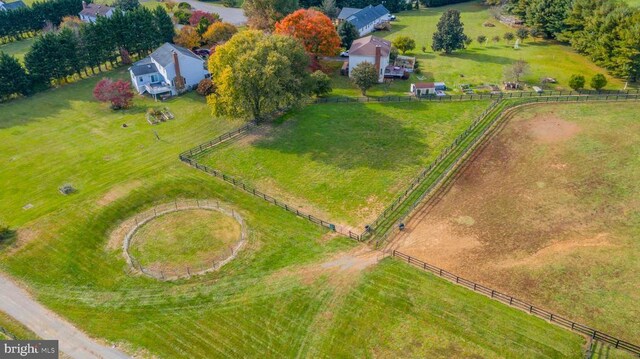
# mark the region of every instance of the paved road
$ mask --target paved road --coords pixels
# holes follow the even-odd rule
[[[8,314],[24,325],[40,337],[44,339],[54,339],[59,340],[59,350],[72,358],[85,359],[97,358],[110,359],[126,359],[131,357],[115,349],[98,344],[72,325],[32,299],[26,291],[19,287],[8,278],[0,273],[0,310]]]
[[[235,25],[242,25],[246,24],[247,20],[243,10],[238,8],[230,8],[226,7],[216,4],[194,0],[180,0],[190,4],[193,9],[209,12],[215,13],[219,14],[223,21],[228,22]]]

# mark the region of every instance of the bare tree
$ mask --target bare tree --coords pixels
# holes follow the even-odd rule
[[[505,73],[505,77],[509,80],[519,83],[522,77],[528,73],[529,69],[529,65],[526,61],[522,60],[516,60],[511,66],[506,69]]]

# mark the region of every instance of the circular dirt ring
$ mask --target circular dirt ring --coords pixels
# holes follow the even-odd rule
[[[246,241],[246,230],[243,219],[235,210],[226,208],[216,201],[197,201],[180,201],[158,206],[138,215],[131,220],[123,242],[123,251],[130,268],[136,272],[161,280],[173,280],[210,272],[218,269],[233,259]]]

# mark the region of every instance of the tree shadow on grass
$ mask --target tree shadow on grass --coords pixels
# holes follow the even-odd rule
[[[491,63],[495,64],[506,65],[510,64],[514,61],[512,58],[487,54],[474,51],[462,51],[454,53],[447,55],[443,55],[443,57],[448,57],[474,61],[484,63]]]
[[[311,159],[344,169],[355,169],[361,167],[384,170],[392,170],[421,164],[420,159],[428,150],[423,134],[416,129],[405,126],[401,120],[376,111],[363,103],[342,105],[322,105],[310,107],[288,115],[281,125],[275,125],[275,130],[270,132],[262,139],[253,143],[255,147],[279,152],[303,155],[310,155]]]

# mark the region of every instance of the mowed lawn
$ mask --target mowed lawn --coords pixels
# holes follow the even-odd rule
[[[357,243],[330,233],[281,209],[239,191],[221,181],[182,164],[177,158],[178,152],[238,125],[226,120],[211,118],[203,100],[193,93],[161,104],[137,97],[134,109],[116,113],[90,98],[95,78],[0,105],[0,220],[18,231],[18,239],[0,246],[0,269],[26,284],[38,300],[91,335],[141,357],[177,358],[246,357],[336,357],[345,353],[345,337],[369,346],[357,349],[403,356],[408,353],[429,353],[422,346],[436,347],[428,339],[434,335],[454,354],[459,350],[473,355],[501,357],[495,343],[514,343],[502,351],[516,357],[529,357],[542,352],[554,357],[577,357],[584,339],[396,262],[386,261],[380,266],[336,266],[342,258],[362,264],[351,254]],[[178,282],[162,282],[125,273],[127,267],[118,245],[108,247],[110,235],[120,222],[157,204],[183,198],[209,198],[218,200],[240,212],[250,231],[248,246],[219,272]],[[146,108],[155,104],[169,107],[177,119],[153,127],[143,119]],[[424,344],[408,347],[398,333],[421,333]],[[364,334],[372,328],[395,337],[384,342]],[[66,197],[57,191],[61,183],[72,183],[79,191]],[[372,320],[349,323],[351,317],[362,316],[363,305]],[[406,290],[409,281],[416,294]],[[0,318],[3,327],[12,320]],[[479,335],[490,326],[492,333]],[[361,304],[364,294],[371,300]],[[125,76],[122,72],[104,75]]]
[[[624,81],[609,76],[605,70],[592,63],[588,58],[574,51],[571,47],[555,41],[530,38],[521,43],[518,50],[514,49],[514,42],[508,43],[501,37],[507,32],[515,33],[516,29],[503,24],[496,20],[490,15],[488,6],[483,6],[480,0],[453,5],[401,12],[397,14],[397,20],[392,23],[392,30],[388,32],[381,31],[373,34],[391,40],[403,34],[416,40],[416,49],[406,54],[419,59],[422,75],[413,74],[410,80],[394,80],[391,85],[376,85],[370,93],[375,96],[404,94],[409,91],[410,83],[419,81],[424,82],[436,81],[445,83],[458,94],[460,84],[478,85],[487,84],[501,85],[505,78],[505,70],[514,62],[521,59],[529,62],[530,70],[523,80],[531,85],[539,85],[542,78],[549,77],[556,78],[558,82],[552,88],[569,90],[568,81],[571,74],[582,74],[588,79],[599,73],[605,74],[609,81],[607,89],[623,89]],[[437,23],[444,12],[450,9],[460,10],[466,33],[474,42],[466,49],[457,51],[449,55],[434,52],[431,48],[433,34],[436,30]],[[334,76],[334,89],[333,96],[359,96],[359,90],[336,72]],[[477,41],[478,35],[485,35],[489,40],[481,46]],[[497,35],[502,38],[498,44],[490,40]],[[483,27],[486,21],[493,23],[496,27]],[[426,47],[426,53],[422,51],[422,46]]]
[[[489,103],[485,101],[443,103],[331,104],[310,106],[286,116],[273,125],[264,125],[254,130],[252,134],[234,143],[217,148],[200,157],[198,161],[243,180],[261,190],[303,210],[323,218],[363,229],[364,224],[377,216],[410,181],[466,128]]]
[[[29,50],[35,39],[36,38],[29,38],[4,44],[0,44],[0,51],[12,56],[16,57],[19,61],[24,61],[24,57]]]
[[[640,175],[640,126],[637,103],[617,103],[613,104],[569,104],[526,107],[519,112],[458,177],[447,194],[417,223],[409,224],[410,232],[401,241],[400,250],[530,302],[628,341],[637,343],[640,330],[640,290],[640,201],[640,186],[637,179]]]
[[[37,335],[32,332],[7,314],[3,312],[0,312],[0,340],[8,340],[12,339],[11,335],[19,340],[34,339],[38,339]]]

